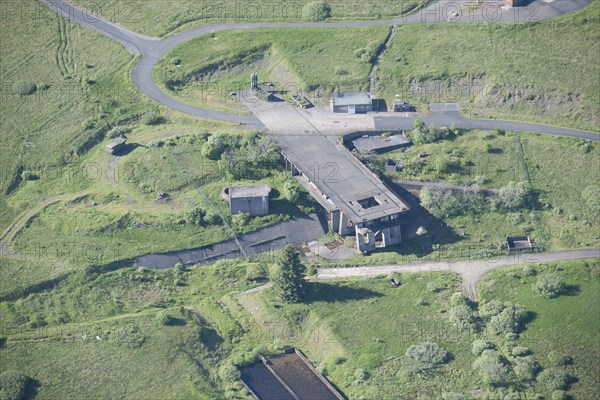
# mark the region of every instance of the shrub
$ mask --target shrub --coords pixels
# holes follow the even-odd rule
[[[208,210],[207,210],[205,215],[203,219],[206,224],[211,225],[219,225],[223,222],[220,216],[217,212],[212,209]]]
[[[8,370],[0,374],[0,399],[5,400],[24,400],[27,396],[28,389],[32,382],[31,378],[16,371]]]
[[[517,209],[523,206],[526,202],[530,194],[530,191],[527,186],[526,182],[515,182],[511,181],[504,187],[499,190],[497,201],[497,205],[502,208],[507,209]]]
[[[250,264],[246,266],[246,280],[250,281],[254,281],[267,279],[268,275],[267,269],[264,265],[260,264]]]
[[[243,228],[247,225],[250,220],[250,215],[247,213],[243,212],[239,212],[232,216],[232,224],[237,228],[241,230]]]
[[[37,88],[36,84],[31,82],[23,81],[18,81],[14,83],[13,84],[13,92],[18,95],[24,96],[26,95],[30,95],[36,92]]]
[[[187,219],[188,222],[192,224],[201,226],[204,225],[205,221],[206,211],[203,209],[199,207],[195,207],[195,208],[191,210],[188,214]]]
[[[499,314],[506,306],[504,303],[498,300],[491,300],[486,302],[482,302],[479,308],[479,313],[482,318],[489,318]]]
[[[158,111],[149,111],[151,112],[147,112],[142,116],[141,121],[146,125],[156,125],[160,124],[163,120]]]
[[[440,347],[437,343],[429,342],[425,342],[420,344],[414,345],[408,348],[405,354],[407,360],[412,371],[418,373],[434,368],[445,363],[448,359],[449,353],[444,349]]]
[[[568,396],[566,392],[562,390],[557,390],[552,393],[551,400],[567,400],[568,398]]]
[[[463,293],[459,292],[455,292],[450,298],[450,304],[453,308],[454,307],[461,305],[467,305],[468,307],[468,303],[466,298]]]
[[[534,268],[528,266],[524,266],[522,271],[525,276],[533,276],[537,274],[537,270]]]
[[[454,323],[458,328],[464,329],[468,328],[473,322],[473,315],[471,309],[465,304],[460,304],[450,309],[450,315],[449,317],[450,321]]]
[[[238,381],[240,377],[240,373],[237,367],[229,363],[225,363],[218,369],[218,375],[224,382],[231,383]]]
[[[482,339],[478,339],[472,342],[472,351],[473,355],[478,356],[479,356],[486,350],[493,350],[495,349],[495,345],[489,341],[487,340]]]
[[[173,320],[173,318],[164,310],[158,313],[156,317],[156,322],[160,325],[162,325],[166,326],[171,324]]]
[[[572,363],[572,359],[569,357],[563,354],[559,353],[555,351],[551,351],[547,354],[547,358],[549,365],[557,367],[564,366],[568,365]]]
[[[422,206],[435,216],[441,218],[463,214],[466,209],[463,201],[460,195],[449,189],[430,187],[424,187],[420,193],[420,198]]]
[[[225,136],[221,134],[212,134],[202,146],[201,150],[201,154],[205,157],[211,160],[219,160],[226,149],[227,145]]]
[[[571,379],[569,375],[565,371],[558,369],[551,368],[543,370],[537,377],[537,382],[541,385],[548,391],[564,390],[567,389]]]
[[[45,83],[40,83],[42,84],[37,85],[37,89],[41,90],[42,91],[48,90],[50,88],[49,84]]]
[[[505,366],[497,352],[490,350],[484,350],[480,357],[476,359],[473,365],[473,369],[477,369],[484,383],[493,386],[499,386],[505,384],[508,378],[508,368]]]
[[[528,355],[531,354],[531,350],[529,348],[520,346],[516,346],[518,347],[514,347],[511,352],[513,356],[518,357],[523,357]]]
[[[517,358],[514,362],[513,370],[519,379],[525,382],[530,382],[534,380],[541,367],[537,361],[531,357],[524,357],[522,358]]]
[[[466,396],[462,394],[458,393],[442,393],[442,400],[468,400]]]
[[[554,274],[544,274],[538,278],[536,282],[532,286],[533,290],[539,294],[547,298],[553,298],[558,296],[564,292],[566,286],[563,280],[558,276]]]
[[[516,333],[519,331],[521,323],[527,318],[527,312],[522,306],[508,306],[499,314],[491,317],[487,325],[487,328],[490,333],[497,335],[512,333]]]
[[[322,21],[331,16],[331,9],[329,5],[324,1],[315,1],[305,5],[302,9],[302,18],[307,21],[315,22]]]
[[[32,172],[28,170],[24,170],[21,174],[21,179],[27,181],[31,181],[39,179],[39,177],[35,174]]]

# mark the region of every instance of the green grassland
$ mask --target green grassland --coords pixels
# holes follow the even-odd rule
[[[103,139],[105,131],[112,125],[134,121],[146,110],[152,110],[150,101],[135,91],[129,79],[129,75],[133,60],[120,45],[90,30],[68,21],[32,0],[26,0],[18,6],[36,10],[35,18],[20,17],[1,25],[2,55],[0,69],[4,83],[1,88],[3,116],[0,122],[0,133],[4,150],[1,155],[2,174],[0,181],[0,230],[4,229],[25,208],[6,202],[6,195],[13,193],[22,183],[20,177],[22,170],[51,171],[47,174],[57,178],[68,165],[73,165],[92,147]],[[81,182],[73,182],[69,185],[65,181],[59,186],[66,191],[81,190]],[[28,84],[37,84],[37,91],[28,95],[18,93]],[[32,200],[40,197],[34,195]]]
[[[600,389],[597,372],[600,367],[599,361],[600,347],[600,322],[598,318],[600,307],[600,302],[597,294],[600,290],[600,266],[598,260],[586,262],[552,263],[544,266],[534,267],[539,275],[545,273],[554,273],[562,277],[570,288],[571,294],[548,300],[534,292],[531,286],[537,279],[535,275],[526,275],[523,267],[506,268],[486,275],[480,285],[482,299],[497,299],[521,304],[535,316],[521,335],[519,341],[523,345],[529,347],[542,364],[547,364],[547,354],[553,350],[573,358],[573,363],[565,368],[579,380],[574,383],[569,393],[575,399],[593,398]]]
[[[183,101],[201,106],[224,110],[239,111],[245,109],[238,100],[229,98],[229,93],[248,87],[250,73],[258,71],[261,82],[272,80],[294,92],[298,90],[308,91],[317,97],[327,97],[335,90],[367,90],[370,64],[362,61],[354,54],[356,50],[364,48],[371,42],[384,40],[389,31],[389,27],[359,27],[354,28],[329,28],[255,29],[247,31],[220,32],[193,39],[172,50],[159,63],[154,74],[156,82],[167,92]]]
[[[598,261],[553,264],[545,267],[533,266],[540,272],[558,269],[569,285],[577,285],[577,293],[547,300],[532,291],[531,284],[537,277],[524,277],[522,266],[496,272],[486,277],[482,285],[484,300],[498,299],[522,305],[535,316],[526,326],[519,337],[512,342],[479,330],[461,331],[449,321],[449,296],[460,288],[456,276],[445,273],[406,274],[400,277],[402,285],[394,290],[385,278],[308,283],[309,296],[302,304],[292,305],[280,303],[268,292],[241,296],[239,300],[271,337],[300,348],[307,353],[320,370],[350,398],[419,398],[436,399],[446,392],[462,393],[469,398],[479,399],[502,390],[487,387],[479,381],[478,372],[471,367],[476,358],[471,352],[471,341],[484,337],[491,340],[504,352],[516,346],[528,346],[543,366],[550,366],[544,356],[553,348],[573,358],[573,365],[567,369],[580,380],[573,384],[569,393],[577,399],[592,398],[599,384],[594,374],[598,367],[598,311],[600,303],[596,295],[599,289]],[[436,342],[452,354],[451,361],[429,374],[411,377],[402,358],[408,347],[426,341]],[[519,390],[530,398],[534,391],[545,396],[550,396],[542,388],[527,384]],[[357,369],[365,370],[367,379],[357,379]]]
[[[248,394],[239,381],[224,378],[219,369],[222,365],[251,361],[260,352],[273,351],[249,330],[241,327],[242,318],[226,306],[227,294],[250,287],[253,279],[260,278],[260,274],[247,275],[247,270],[257,270],[254,264],[228,262],[188,270],[152,271],[127,268],[112,272],[99,273],[92,270],[73,273],[66,279],[45,291],[0,304],[3,338],[0,370],[15,369],[35,379],[38,385],[38,398],[96,398],[100,393],[107,398],[190,398],[199,399],[230,398],[248,398]],[[170,318],[167,323],[158,317],[164,315]]]
[[[600,124],[598,92],[600,88],[597,77],[600,73],[598,45],[600,34],[597,29],[600,3],[596,1],[588,7],[569,15],[546,21],[516,24],[434,24],[399,27],[379,63],[377,77],[378,94],[389,101],[399,94],[420,105],[435,102],[461,101],[468,116],[528,121],[597,131]]]
[[[235,2],[202,0],[202,1],[185,0],[174,3],[161,0],[137,0],[122,2],[115,0],[104,1],[94,0],[79,0],[75,2],[88,10],[93,14],[102,16],[131,30],[153,36],[162,36],[197,25],[238,22],[268,22],[279,21],[302,22],[302,6],[315,0],[304,0],[280,2],[257,0]],[[391,2],[384,0],[358,1],[327,0],[331,8],[331,21],[376,19],[389,18],[409,13],[429,3],[429,0],[411,0],[404,2]]]

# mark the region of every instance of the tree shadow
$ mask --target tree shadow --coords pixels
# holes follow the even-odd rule
[[[332,284],[316,282],[306,282],[306,296],[303,303],[308,304],[319,301],[322,302],[345,302],[359,300],[363,300],[368,298],[381,297],[382,294],[368,289],[360,288],[355,288],[343,285]]]
[[[560,295],[563,296],[574,296],[578,295],[581,291],[581,287],[578,285],[567,284],[561,292]]]

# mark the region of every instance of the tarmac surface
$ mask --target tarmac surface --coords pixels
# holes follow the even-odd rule
[[[327,233],[327,224],[323,216],[314,213],[309,215],[267,227],[258,230],[238,237],[240,244],[248,256],[271,252],[281,249],[287,244],[300,245],[320,238]],[[136,258],[135,267],[145,267],[153,269],[167,269],[178,263],[186,265],[211,263],[223,259],[233,259],[240,258],[242,253],[233,238],[226,241],[193,249],[145,255]]]

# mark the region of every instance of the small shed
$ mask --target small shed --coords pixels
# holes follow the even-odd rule
[[[409,102],[396,99],[396,100],[393,101],[394,112],[406,112],[410,111],[410,106]]]
[[[332,111],[335,113],[349,113],[347,114],[364,113],[369,112],[373,110],[372,99],[370,94],[366,92],[349,92],[347,93],[337,92],[332,95]]]
[[[523,252],[528,252],[533,251],[534,243],[529,236],[524,235],[522,236],[507,236],[506,240],[507,248],[508,253]]]
[[[389,159],[386,162],[384,167],[386,172],[397,172],[401,164],[401,160]]]
[[[122,137],[113,140],[109,142],[105,150],[111,154],[115,154],[124,147],[126,143],[126,139]]]
[[[223,193],[223,198],[229,202],[230,210],[230,214],[233,215],[240,212],[245,212],[252,216],[263,216],[269,214],[269,195],[271,191],[270,187],[266,185],[257,185],[253,186],[237,186],[226,188]]]

